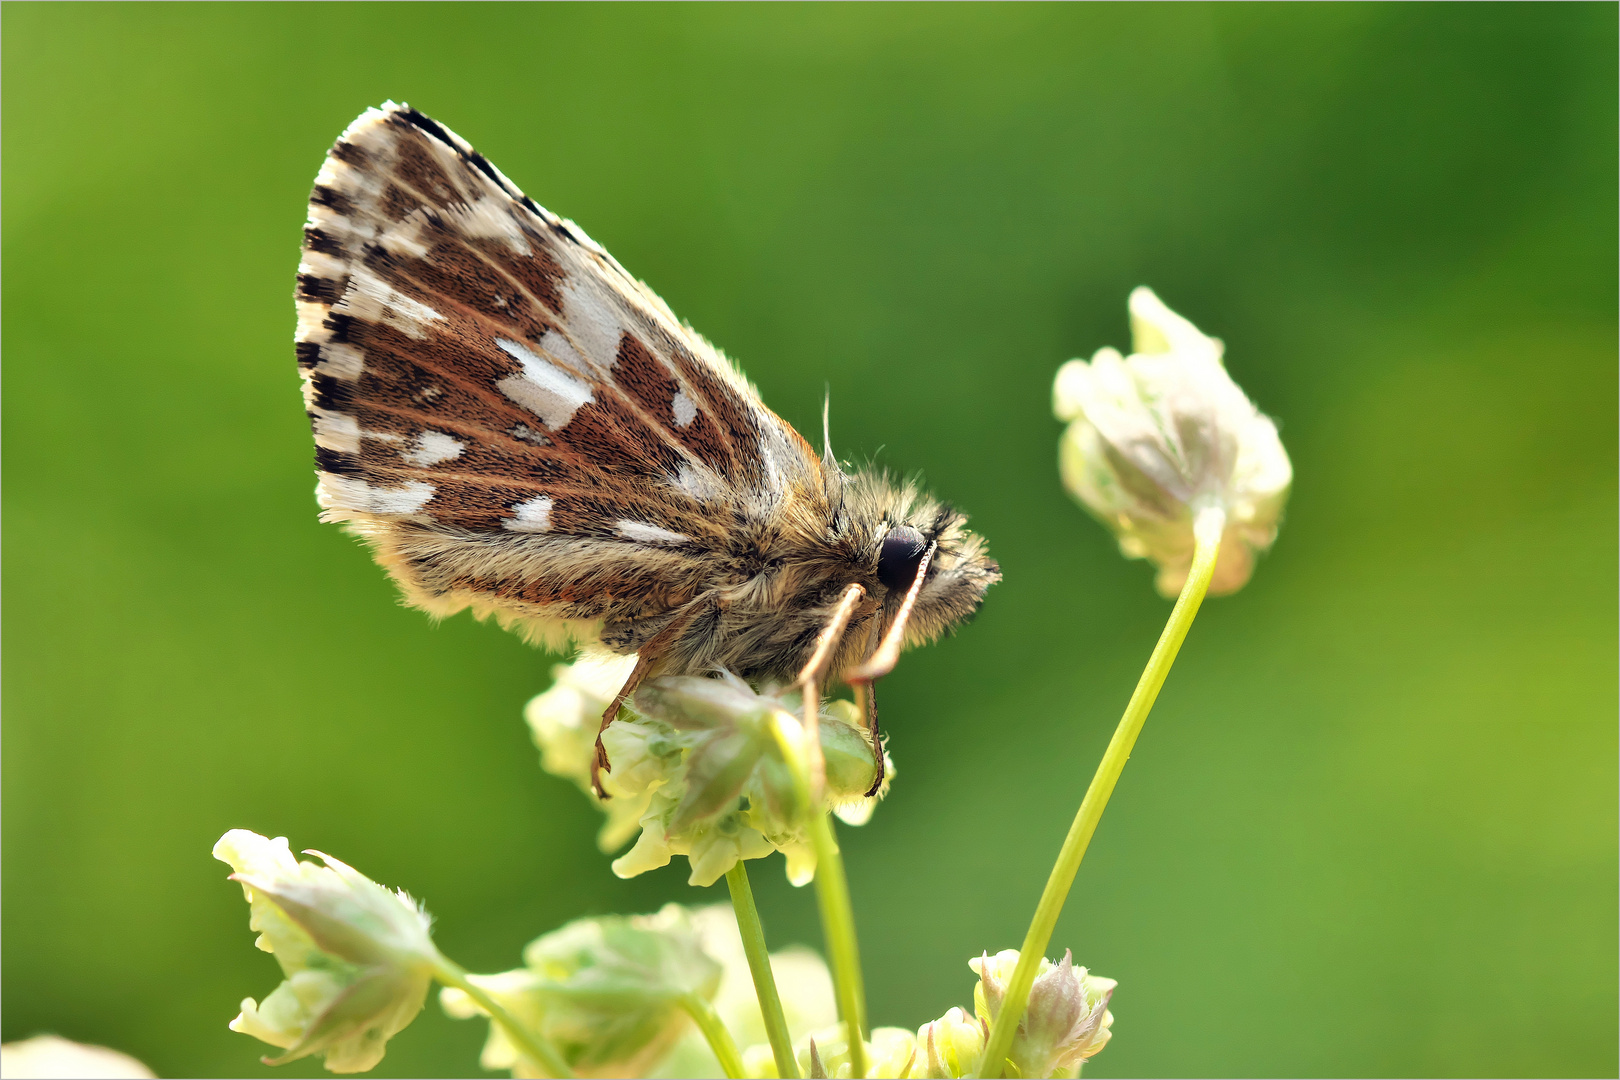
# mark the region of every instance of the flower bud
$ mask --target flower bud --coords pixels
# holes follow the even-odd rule
[[[1008,1057],[1020,1077],[1072,1076],[1085,1061],[1099,1052],[1111,1037],[1112,1016],[1107,1007],[1117,983],[1111,979],[1088,975],[1086,968],[1075,968],[1069,951],[1056,966],[1043,957]],[[1020,955],[1017,950],[1005,950],[992,957],[986,955],[968,962],[981,979],[974,991],[977,1016],[988,1025],[995,1020]]]
[[[212,853],[232,866],[251,906],[250,927],[260,933],[256,946],[274,954],[287,979],[260,1004],[246,998],[231,1027],[286,1051],[266,1064],[279,1064],[322,1052],[331,1072],[365,1072],[383,1059],[387,1041],[409,1024],[422,1008],[438,954],[429,936],[430,918],[404,892],[391,892],[343,863],[316,851],[326,866],[295,860],[285,837],[272,840],[242,829],[225,833]]]
[[[780,849],[787,856],[789,879],[801,885],[813,877],[814,861],[792,777],[776,739],[777,724],[799,731],[795,695],[757,691],[736,676],[721,672],[716,678],[666,677],[649,680],[602,735],[614,768],[606,776],[608,822],[598,840],[609,851],[640,829],[636,845],[612,863],[615,874],[627,878],[666,865],[676,854],[689,857],[691,885],[711,885],[740,860],[762,858]],[[588,790],[591,755],[600,715],[628,673],[628,666],[592,660],[557,668],[557,685],[530,702],[526,714],[542,749],[544,767]],[[876,768],[874,752],[852,704],[834,701],[824,705],[819,726],[826,769],[827,802],[846,822],[863,823],[887,788],[866,799]]]
[[[1292,480],[1291,465],[1272,421],[1261,415],[1223,368],[1223,345],[1166,307],[1149,288],[1137,288],[1130,297],[1135,354],[1125,358],[1109,347],[1098,351],[1089,363],[1072,359],[1059,370],[1054,387],[1054,411],[1060,420],[1071,421],[1060,442],[1060,469],[1066,488],[1116,536],[1126,557],[1151,559],[1159,568],[1155,585],[1167,596],[1175,596],[1186,580],[1194,552],[1193,522],[1202,510],[1218,509],[1224,513],[1224,532],[1209,592],[1218,595],[1241,589],[1252,573],[1255,554],[1271,547]]]
[[[917,1061],[909,1075],[915,1077],[938,1078],[957,1078],[971,1076],[979,1063],[988,1034],[985,1022],[954,1006],[942,1017],[919,1028],[916,1038]]]
[[[706,953],[685,909],[672,903],[653,916],[608,916],[576,920],[532,942],[524,951],[524,968],[490,976],[470,976],[470,980],[559,1050],[570,1066],[580,1076],[645,1076],[688,1027],[688,1016],[681,1002],[688,995],[712,1001],[720,984],[721,965]],[[514,1069],[514,1075],[532,1075],[533,1063],[527,1062],[498,1026],[493,1024],[481,1060],[486,1069]],[[441,1003],[450,1015],[464,1019],[484,1012],[465,992],[449,987],[441,992]]]

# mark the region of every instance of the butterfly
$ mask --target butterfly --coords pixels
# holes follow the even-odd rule
[[[442,617],[468,608],[553,648],[572,642],[638,658],[632,676],[603,718],[603,730],[642,680],[656,674],[703,674],[722,668],[748,679],[798,682],[813,697],[819,678],[841,674],[863,697],[875,751],[878,738],[872,681],[892,667],[903,646],[931,641],[972,615],[1001,572],[958,510],[876,470],[845,471],[825,441],[822,454],[766,406],[739,371],[578,227],[537,205],[462,139],[415,109],[391,102],[361,115],[333,145],[313,187],[298,274],[296,351],[315,439],[320,515],[364,539],[411,605]],[[612,768],[598,738],[598,768]]]

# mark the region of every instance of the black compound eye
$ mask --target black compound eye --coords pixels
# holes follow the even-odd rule
[[[903,525],[891,530],[883,541],[878,562],[877,572],[880,582],[891,590],[905,590],[913,583],[918,567],[927,545],[921,533],[914,527]]]

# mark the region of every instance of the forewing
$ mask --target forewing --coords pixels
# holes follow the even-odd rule
[[[458,137],[411,108],[390,104],[359,117],[332,149],[313,190],[298,283],[298,356],[316,439],[323,519],[350,521],[417,604],[445,614],[471,604],[523,619],[635,619],[670,610],[702,591],[740,525],[779,518],[785,502],[821,497],[823,480],[818,460],[801,437],[763,405],[740,374],[577,227],[536,205]]]

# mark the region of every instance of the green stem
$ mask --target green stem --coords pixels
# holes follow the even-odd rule
[[[825,940],[831,957],[839,1007],[847,1026],[852,1077],[865,1078],[868,1069],[864,1039],[867,1028],[864,990],[852,906],[840,854],[829,815],[823,811],[811,815],[810,830],[817,861],[815,881]]]
[[[739,860],[726,876],[744,949],[752,976],[765,1027],[775,1060],[778,1076],[786,1080],[798,1080],[799,1075],[790,1032],[783,1011],[768,953],[762,924],[755,904],[744,861]]]
[[[696,994],[682,994],[678,1000],[703,1033],[727,1077],[736,1080],[746,1076],[746,1071],[739,1051],[733,1038],[709,1002]]]
[[[504,1031],[519,1051],[544,1070],[548,1076],[561,1080],[572,1077],[573,1073],[560,1054],[545,1038],[527,1027],[510,1014],[496,999],[470,980],[465,970],[441,954],[434,968],[434,975],[442,983],[462,991],[474,1000]]]
[[[991,1029],[976,1077],[1000,1077],[1046,948],[1088,845],[1147,716],[1152,707],[1206,593],[1214,568],[1225,521],[1224,510],[1212,508],[1201,511],[1194,522],[1195,550],[1188,578],[1093,778],[1061,848],[1020,951],[1020,956]]]
[[[824,937],[832,969],[840,1014],[846,1025],[851,1077],[865,1078],[868,1067],[864,1035],[867,1030],[864,993],[852,907],[840,853],[827,811],[812,802],[808,764],[799,746],[800,733],[787,731],[780,718],[774,732],[792,773],[801,805],[807,808],[806,819],[816,860],[815,883]]]

